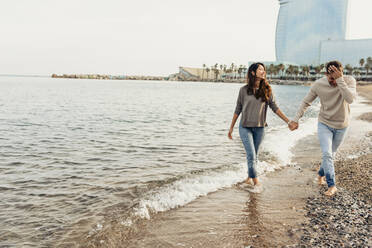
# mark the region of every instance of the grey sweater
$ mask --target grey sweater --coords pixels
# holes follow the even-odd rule
[[[275,101],[273,94],[271,96],[268,103],[262,101],[261,98],[257,99],[254,95],[248,95],[247,90],[249,85],[245,85],[240,89],[235,110],[235,114],[239,116],[241,112],[242,114],[241,120],[240,122],[243,127],[263,127],[267,126],[266,119],[268,105],[274,113],[279,109]]]

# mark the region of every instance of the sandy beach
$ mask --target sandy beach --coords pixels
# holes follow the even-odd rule
[[[156,214],[151,220],[141,220],[129,229],[118,221],[111,223],[110,227],[95,235],[76,241],[86,247],[241,247],[366,247],[372,245],[370,236],[371,212],[371,184],[372,153],[371,110],[367,105],[361,113],[354,113],[348,136],[337,155],[335,164],[336,174],[336,180],[339,191],[334,197],[328,198],[322,194],[327,188],[318,186],[316,182],[316,172],[320,164],[321,156],[317,135],[312,135],[300,140],[293,150],[293,164],[275,172],[271,172],[262,177],[263,191],[259,194],[249,192],[237,185],[214,192],[199,198],[182,207],[165,212]],[[358,90],[359,95],[367,99],[364,103],[372,104],[372,86],[360,86]]]

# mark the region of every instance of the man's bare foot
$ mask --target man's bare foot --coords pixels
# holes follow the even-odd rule
[[[252,178],[252,180],[255,186],[259,186],[260,184],[258,178],[256,177],[257,178]]]
[[[326,183],[325,176],[321,177],[322,176],[318,176],[318,185],[323,186],[321,185],[326,185]]]
[[[251,182],[251,178],[248,177],[244,182],[245,184],[249,185],[253,185],[252,180]]]
[[[324,194],[325,195],[330,197],[334,195],[337,191],[337,188],[334,186],[330,187],[328,189]]]

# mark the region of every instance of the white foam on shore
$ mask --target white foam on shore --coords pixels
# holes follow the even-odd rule
[[[150,219],[150,212],[161,212],[182,206],[201,196],[203,196],[222,188],[230,186],[245,179],[246,175],[246,168],[243,166],[237,166],[229,170],[218,172],[211,172],[200,175],[195,175],[176,181],[173,183],[160,189],[159,191],[154,193],[146,198],[141,200],[139,205],[135,210],[135,215],[144,218]]]
[[[199,197],[218,190],[225,187],[229,187],[244,180],[247,175],[247,167],[246,162],[231,166],[225,170],[211,171],[196,175],[191,175],[155,190],[139,201],[139,206],[133,210],[136,217],[151,219],[151,213],[161,212],[183,206]],[[267,152],[275,157],[280,162],[262,161],[258,163],[257,169],[260,176],[268,172],[273,171],[279,168],[290,164],[293,156],[291,149],[302,139],[307,136],[315,134],[317,130],[317,118],[310,118],[300,123],[299,129],[292,132],[285,125],[268,129],[263,142],[261,152]],[[370,107],[362,103],[363,99],[359,99],[355,104],[351,105],[354,113],[358,114],[370,111]],[[126,220],[123,223],[131,225],[131,221]],[[312,107],[318,108],[317,105]]]
[[[264,152],[268,152],[272,154],[279,159],[280,164],[287,164],[291,163],[291,160],[293,156],[291,150],[296,144],[300,140],[307,136],[315,134],[317,129],[317,118],[310,118],[303,122],[299,122],[299,128],[294,131],[290,131],[287,126],[282,126],[271,131],[266,134],[262,145],[262,149]]]
[[[192,201],[201,196],[203,196],[222,188],[231,186],[246,179],[247,175],[247,163],[243,162],[228,168],[224,171],[219,171],[207,172],[197,175],[192,175],[174,182],[157,190],[141,200],[138,207],[134,211],[134,215],[143,218],[150,219],[151,213],[161,212],[182,206]],[[276,157],[281,162],[263,161],[259,161],[257,168],[259,175],[263,175],[267,172],[273,171],[290,163],[291,158],[293,155],[290,150],[296,143],[300,139],[308,135],[313,134],[316,130],[316,118],[311,118],[300,124],[300,131],[291,132],[286,126],[276,128],[267,132],[263,146],[263,151],[268,151]]]

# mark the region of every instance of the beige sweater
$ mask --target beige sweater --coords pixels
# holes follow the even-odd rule
[[[319,122],[327,125],[332,128],[339,129],[345,128],[349,125],[350,113],[350,109],[349,104],[351,104],[356,97],[356,83],[355,79],[351,76],[343,76],[343,77],[336,79],[337,85],[336,87],[331,86],[328,81],[326,77],[321,78],[314,83],[306,97],[303,100],[295,117],[292,121],[298,122],[303,115],[306,110],[317,97],[321,98],[320,99],[321,106],[318,118]]]

